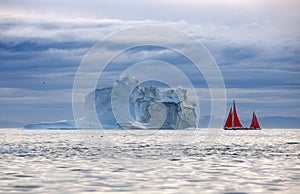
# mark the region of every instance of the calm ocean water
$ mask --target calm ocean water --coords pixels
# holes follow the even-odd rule
[[[191,131],[159,131],[153,130],[149,131],[97,130],[74,130],[70,131],[64,130],[38,130],[0,129],[0,193],[87,193],[94,192],[99,193],[112,192],[135,193],[300,193],[300,129],[248,131],[231,131],[215,130],[219,133],[209,133],[205,130]]]

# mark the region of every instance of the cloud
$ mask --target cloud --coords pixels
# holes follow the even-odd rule
[[[97,2],[89,1],[94,6],[82,1],[65,1],[58,4],[49,1],[21,4],[14,1],[3,1],[1,10],[2,14],[0,18],[0,74],[1,110],[2,114],[10,109],[5,103],[13,105],[22,104],[24,109],[37,102],[41,105],[45,103],[45,110],[64,104],[70,103],[70,93],[77,68],[84,56],[96,42],[117,31],[133,26],[148,24],[157,24],[170,26],[183,30],[204,44],[209,50],[221,69],[230,99],[237,99],[247,107],[250,103],[257,104],[257,107],[262,107],[263,115],[277,115],[280,109],[285,109],[286,115],[295,116],[300,114],[299,103],[295,96],[299,95],[300,78],[300,65],[299,12],[295,12],[295,1],[289,1],[284,4],[278,1],[271,3],[261,3],[257,1],[249,1],[234,3],[230,1],[213,1],[208,3],[198,2],[189,3],[180,1],[142,1],[131,0],[132,4],[124,1],[115,1],[116,5],[102,1]],[[110,78],[127,67],[141,60],[160,60],[171,63],[182,70],[193,80],[196,87],[201,88],[207,88],[206,82],[201,74],[192,68],[188,60],[166,48],[145,47],[132,49],[115,58],[105,75]],[[105,52],[110,52],[124,42],[120,40],[113,42],[106,48]],[[171,34],[169,40],[179,44],[180,40],[173,39]],[[280,108],[280,104],[285,104],[285,108]],[[280,10],[287,10],[283,14]],[[205,99],[209,99],[205,92]],[[46,85],[41,84],[45,81]]]
[[[90,0],[84,1],[80,0],[74,1],[70,0],[58,1],[45,0],[41,1],[27,0],[26,3],[16,0],[1,0],[2,13],[11,14],[38,14],[43,16],[46,12],[49,16],[56,17],[71,17],[76,18],[80,17],[99,18],[110,18],[128,20],[152,20],[173,21],[186,20],[192,23],[216,24],[221,25],[221,24],[232,25],[256,22],[273,25],[275,24],[279,27],[292,28],[296,28],[296,23],[299,22],[299,13],[297,8],[299,7],[299,1],[295,0],[285,0],[287,1],[273,0],[266,1],[252,0],[235,1],[225,0],[197,1],[191,0],[184,1],[174,0],[130,0],[126,1],[120,0],[113,0],[109,1],[101,0]]]

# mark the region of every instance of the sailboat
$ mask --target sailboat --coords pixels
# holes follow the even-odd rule
[[[252,120],[251,124],[249,128],[249,130],[261,130],[261,128],[258,122],[255,112],[253,110]]]
[[[256,116],[255,112],[253,112],[252,121],[250,127],[248,128],[243,127],[239,120],[238,115],[236,110],[235,101],[233,101],[233,108],[231,107],[226,121],[224,126],[224,130],[261,130],[260,126],[258,122],[258,120]]]
[[[240,122],[237,114],[235,103],[235,101],[233,101],[233,110],[231,106],[230,111],[227,118],[226,122],[224,126],[224,130],[247,130],[247,128],[244,128]]]

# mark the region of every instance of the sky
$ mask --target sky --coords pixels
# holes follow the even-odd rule
[[[113,33],[129,27],[150,24],[166,25],[184,31],[202,43],[212,55],[219,67],[223,76],[226,90],[228,106],[234,98],[237,102],[239,114],[242,120],[250,120],[252,110],[256,110],[258,118],[277,117],[293,118],[294,123],[299,126],[300,116],[300,15],[300,3],[296,0],[267,0],[263,1],[255,0],[221,0],[203,1],[187,0],[183,1],[175,0],[119,0],[103,1],[89,0],[81,1],[67,0],[63,1],[43,0],[39,1],[29,0],[20,1],[14,0],[1,0],[0,5],[0,126],[22,126],[28,123],[46,121],[52,121],[73,118],[72,105],[72,91],[75,74],[83,58],[96,43]],[[136,61],[140,55],[145,59],[165,60],[178,66],[183,65],[187,62],[174,57],[172,53],[164,52],[160,49],[134,49],[116,60],[120,64]],[[208,86],[201,82],[195,84],[204,93],[201,97],[202,117],[209,115],[208,97],[204,88]],[[189,78],[194,76],[193,71],[187,71]],[[112,73],[119,68],[111,68]]]

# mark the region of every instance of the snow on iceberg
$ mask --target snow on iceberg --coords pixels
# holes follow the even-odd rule
[[[188,99],[187,93],[187,89],[179,87],[175,89],[162,89],[155,87],[144,87],[140,86],[137,80],[132,76],[127,76],[118,80],[117,80],[114,86],[94,90],[85,97],[85,116],[79,120],[73,121],[64,121],[37,123],[26,125],[25,128],[30,129],[52,129],[56,128],[63,129],[71,129],[80,126],[80,128],[97,128],[99,120],[103,129],[108,129],[130,128],[143,129],[152,129],[156,128],[163,129],[178,129],[195,128],[197,127],[198,119],[196,111],[196,103]],[[93,113],[96,108],[97,119]]]

